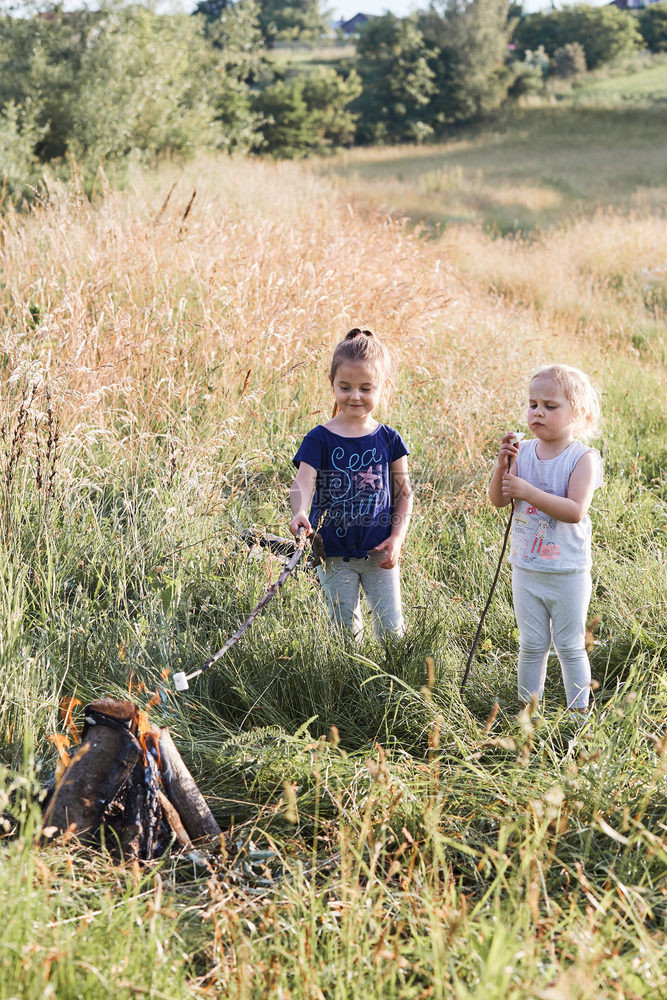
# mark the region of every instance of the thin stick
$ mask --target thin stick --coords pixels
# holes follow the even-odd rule
[[[501,551],[492,585],[476,631],[472,646],[465,665],[464,673],[461,685],[461,693],[463,693],[474,655],[476,651],[484,622],[498,581],[502,563],[510,533],[514,511],[514,501],[511,500],[510,514],[507,522]],[[519,441],[525,435],[516,433],[513,440]],[[507,468],[509,473],[512,462],[512,458],[508,457]]]
[[[486,615],[490,606],[495,589],[499,578],[502,562],[506,549],[513,517],[514,509],[514,504],[512,500],[510,513],[506,527],[501,551],[492,585],[489,593],[488,598],[480,619],[470,652],[467,660],[461,685],[461,693],[464,690],[472,662],[479,640]]]
[[[306,541],[305,529],[300,528],[297,537],[297,545],[294,553],[276,581],[267,591],[248,617],[236,631],[225,643],[221,649],[217,652],[199,669],[187,675],[187,681],[191,680],[206,671],[230,649],[242,636],[252,623],[260,611],[264,607],[293,572],[296,568],[303,554]]]

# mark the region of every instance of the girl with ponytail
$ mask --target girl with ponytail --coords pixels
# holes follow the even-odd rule
[[[374,419],[373,413],[389,383],[391,361],[386,347],[368,330],[354,328],[334,350],[329,375],[335,403],[332,419],[307,433],[293,460],[298,470],[291,489],[290,499],[293,516],[289,530],[295,535],[301,526],[310,534],[316,532],[323,551],[318,573],[333,624],[349,631],[359,640],[363,629],[359,591],[363,591],[371,611],[376,635],[403,634],[404,628],[400,593],[399,556],[407,533],[412,507],[412,496],[408,473],[408,448],[398,431]]]

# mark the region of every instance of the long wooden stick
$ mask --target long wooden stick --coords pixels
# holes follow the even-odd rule
[[[278,590],[295,570],[304,552],[306,541],[305,529],[300,528],[297,534],[297,541],[296,548],[291,558],[276,581],[269,588],[248,617],[226,642],[221,649],[217,652],[200,668],[186,675],[174,674],[174,681],[179,691],[187,688],[187,683],[207,670],[216,662],[239,640],[255,619],[264,606],[268,603]]]
[[[511,529],[515,505],[513,500],[510,500],[510,512],[506,527],[501,551],[492,585],[478,625],[471,649],[466,662],[461,687],[461,693],[463,693],[468,676],[481,634],[482,629],[498,580]],[[512,441],[517,445],[525,436],[523,432],[515,432]],[[510,456],[507,465],[508,473],[513,463]]]

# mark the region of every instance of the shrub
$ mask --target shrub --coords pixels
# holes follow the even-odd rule
[[[198,146],[247,149],[254,122],[246,80],[256,56],[249,54],[248,45],[259,38],[252,8],[246,0],[223,14],[212,28],[202,17],[159,16],[146,9],[113,7],[65,14],[57,9],[50,19],[6,16],[0,19],[0,108],[4,140],[0,164],[5,185],[19,196],[27,184],[16,177],[31,179],[42,163],[52,163],[57,174],[67,174],[72,160],[76,160],[86,178],[94,176],[100,163],[119,164],[131,157],[149,162],[165,151],[190,153]]]
[[[254,107],[261,120],[261,138],[256,144],[257,150],[288,158],[299,158],[312,153],[323,153],[338,146],[349,145],[353,140],[356,124],[356,115],[347,107],[359,94],[361,89],[358,75],[353,72],[345,79],[332,69],[322,69],[311,76],[301,76],[287,82],[278,81],[257,94],[254,99]]]
[[[520,49],[534,49],[542,45],[549,56],[553,57],[557,49],[577,41],[583,47],[588,68],[593,68],[623,56],[631,55],[641,47],[642,41],[635,16],[612,5],[594,9],[584,4],[564,9],[529,15],[520,21],[515,34],[515,40]]]
[[[570,42],[560,47],[554,52],[553,63],[553,71],[554,75],[560,78],[565,79],[571,78],[585,72],[587,68],[584,47],[578,42]]]
[[[667,52],[667,2],[663,1],[642,9],[639,15],[639,29],[648,49],[653,52]]]
[[[0,176],[2,187],[2,202],[8,197],[17,202],[22,201],[37,183],[41,171],[39,162],[34,151],[43,133],[42,129],[37,125],[34,115],[31,111],[19,106],[13,101],[9,101],[0,111]]]

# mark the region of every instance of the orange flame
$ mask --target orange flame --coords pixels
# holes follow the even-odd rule
[[[67,753],[67,749],[72,745],[69,737],[61,734],[51,734],[48,738],[54,745],[62,762],[66,762],[70,759]]]
[[[61,715],[65,727],[76,744],[80,743],[80,730],[73,720],[72,715],[74,708],[82,704],[80,700],[72,697],[67,696],[62,698],[59,706]],[[55,737],[52,738],[55,743]],[[69,740],[67,745],[69,746]]]
[[[55,769],[55,777],[56,783],[59,783],[63,774],[71,762],[70,758],[67,751],[71,744],[70,738],[62,734],[53,733],[48,738],[55,746],[59,756],[59,760]]]
[[[149,723],[147,711],[135,709],[135,720],[137,728],[137,737],[145,756],[152,751],[157,759],[158,768],[161,768],[159,745],[159,730]],[[148,708],[153,703],[154,699],[150,700]]]
[[[137,681],[135,679],[135,674],[132,670],[129,680],[128,685],[128,690],[130,694],[136,692],[140,693],[146,690],[146,686],[143,680]]]
[[[159,691],[157,689],[148,702],[146,708],[147,712],[150,708],[160,704],[161,702],[161,697]]]

